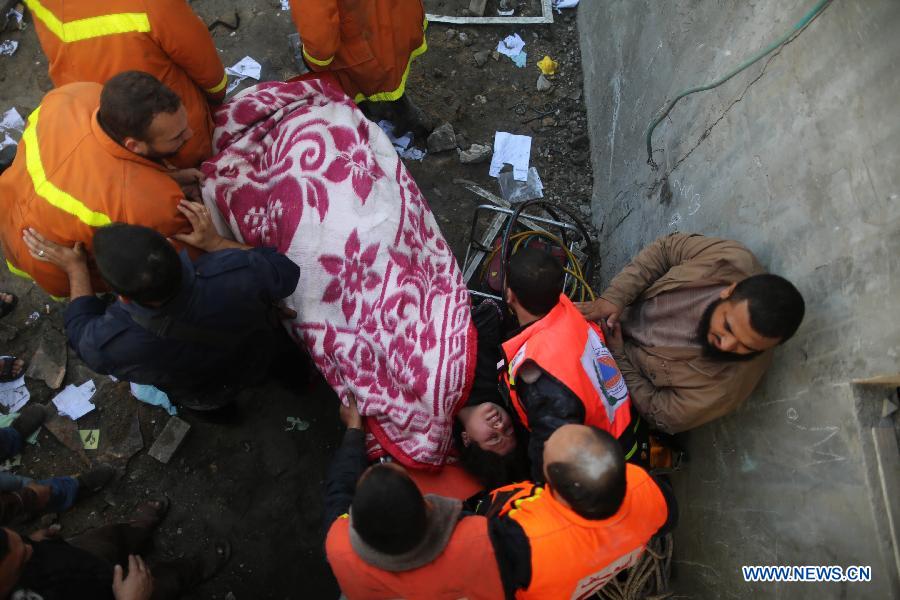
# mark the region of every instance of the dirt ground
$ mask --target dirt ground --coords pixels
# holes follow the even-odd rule
[[[69,349],[64,384],[95,380],[97,410],[79,419],[78,429],[100,429],[99,449],[75,452],[43,429],[37,446],[26,449],[17,472],[36,477],[75,473],[85,468],[81,453],[89,460],[113,462],[122,473],[106,490],[59,517],[65,536],[125,517],[140,499],[167,494],[173,506],[157,535],[154,557],[186,555],[218,538],[230,539],[234,558],[220,576],[195,591],[193,599],[335,598],[339,593],[322,554],[321,491],[325,470],[340,436],[336,397],[318,377],[302,390],[286,390],[275,384],[242,393],[232,417],[212,424],[182,411],[192,430],[168,466],[158,462],[146,453],[170,417],[161,409],[140,403],[130,396],[127,385],[90,372]],[[534,136],[530,163],[540,171],[546,198],[568,207],[589,222],[592,179],[582,97],[581,68],[574,12],[568,11],[551,25],[513,26],[465,26],[431,23],[428,32],[429,51],[413,64],[408,84],[409,96],[437,122],[451,122],[463,150],[471,143],[492,143],[495,130]],[[294,30],[289,13],[280,10],[280,0],[249,0],[239,3],[216,0],[195,0],[191,5],[208,24],[219,18],[233,23],[236,8],[241,22],[235,33],[218,26],[212,34],[227,67],[248,54],[261,63],[263,80],[282,80],[297,74],[286,38]],[[464,177],[497,194],[497,181],[488,176],[488,163],[462,165],[453,150],[408,164],[457,256],[462,259],[473,209],[481,201],[452,180]],[[64,353],[63,304],[52,301],[37,287],[2,270],[0,288],[18,294],[21,304],[0,323],[0,351],[29,359],[40,345],[48,352]],[[14,106],[26,117],[51,86],[32,26],[21,32],[7,32],[0,37],[21,42],[15,56],[0,58],[0,112]],[[526,41],[527,65],[518,69],[507,56],[490,56],[499,39],[516,32]],[[534,64],[546,54],[560,63],[549,92],[535,89],[540,70]],[[27,379],[33,402],[48,402],[56,392],[37,379]],[[304,420],[310,428],[289,431],[288,416]],[[429,0],[429,6],[466,6],[462,0]],[[483,66],[476,64],[476,52],[489,54]],[[529,2],[515,3],[525,11],[535,10]],[[38,526],[32,522],[21,529],[28,532]]]

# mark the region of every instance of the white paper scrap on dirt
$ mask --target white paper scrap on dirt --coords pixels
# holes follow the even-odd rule
[[[230,79],[227,85],[226,91],[226,95],[228,95],[236,89],[247,77],[243,77],[237,76]]]
[[[516,181],[527,181],[532,140],[531,136],[517,135],[505,132],[495,132],[494,151],[490,166],[489,174],[493,177],[497,177],[505,164],[510,164],[513,168],[513,176]]]
[[[227,73],[236,77],[248,77],[259,80],[261,75],[261,65],[250,56],[246,56],[231,67],[225,69]]]
[[[281,0],[281,10],[285,11],[289,11],[290,7],[289,0]]]
[[[90,400],[93,396],[96,390],[96,386],[92,380],[89,380],[79,386],[72,384],[69,385],[52,400],[56,406],[60,414],[75,420],[95,409],[95,405]]]
[[[0,43],[0,55],[8,56],[12,56],[18,48],[19,42],[14,40],[5,40]]]
[[[517,33],[507,37],[499,42],[496,50],[501,54],[507,55],[511,58],[515,57],[521,53],[524,48],[525,44],[524,40]]]
[[[0,405],[7,409],[7,413],[11,413],[18,412],[30,400],[30,393],[25,384],[24,374],[16,380],[8,382],[0,382]],[[7,359],[12,357],[2,357]]]
[[[554,0],[554,8],[558,9],[574,8],[578,6],[580,0]]]

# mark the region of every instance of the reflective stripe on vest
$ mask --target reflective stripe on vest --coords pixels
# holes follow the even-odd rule
[[[23,140],[25,144],[26,168],[31,179],[36,194],[44,199],[53,206],[76,217],[84,223],[93,227],[98,227],[110,224],[112,220],[104,213],[92,211],[79,200],[59,188],[48,180],[41,157],[37,134],[40,106],[30,115],[28,125],[23,134]]]
[[[35,18],[39,20],[55,35],[64,43],[75,42],[98,37],[127,33],[152,31],[147,13],[120,13],[86,18],[64,23],[54,14],[41,4],[39,0],[25,0],[25,3],[32,12]]]
[[[227,73],[223,73],[223,77],[221,81],[217,85],[212,88],[207,88],[205,91],[210,94],[215,94],[223,90],[226,86],[228,81],[228,77]]]

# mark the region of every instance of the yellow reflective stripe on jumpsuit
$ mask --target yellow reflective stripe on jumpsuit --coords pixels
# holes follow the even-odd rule
[[[110,224],[111,220],[106,214],[91,210],[80,201],[48,180],[41,157],[37,134],[40,106],[31,115],[23,136],[25,148],[26,169],[32,181],[36,194],[44,199],[53,206],[76,217],[85,224],[94,227],[98,227]]]
[[[36,19],[40,20],[50,31],[64,42],[69,43],[104,36],[135,32],[150,32],[151,28],[148,16],[144,13],[121,13],[81,19],[69,22],[63,22],[37,0],[24,0],[26,4]]]

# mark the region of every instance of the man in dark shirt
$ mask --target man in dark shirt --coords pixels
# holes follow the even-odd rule
[[[168,393],[174,402],[202,411],[227,405],[236,388],[260,383],[276,359],[296,350],[280,323],[278,303],[293,292],[299,279],[299,267],[272,248],[254,248],[220,237],[214,230],[206,207],[185,200],[179,208],[192,224],[193,233],[176,235],[177,240],[209,252],[193,262],[185,252],[180,255],[161,234],[144,227],[116,223],[97,230],[94,237],[94,258],[101,276],[120,297],[110,306],[94,295],[83,247],[77,243],[72,249],[50,242],[30,228],[22,234],[32,256],[53,263],[65,271],[71,287],[71,301],[64,316],[69,343],[92,370],[132,382],[153,385]]]

